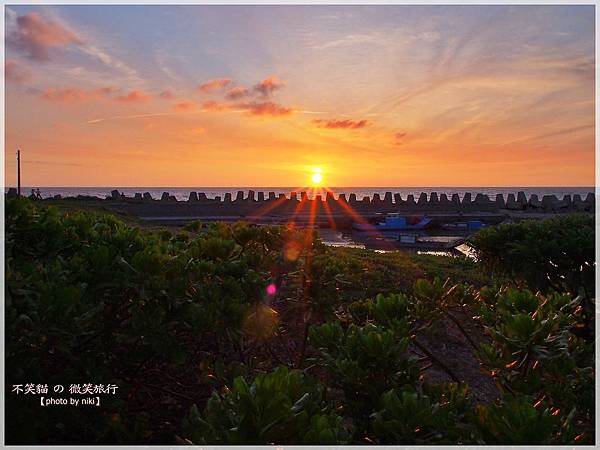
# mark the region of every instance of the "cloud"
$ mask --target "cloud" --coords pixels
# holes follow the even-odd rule
[[[315,119],[311,122],[320,128],[335,129],[359,129],[364,128],[370,125],[369,121],[364,119],[362,120],[338,119],[332,119],[328,120],[322,119]]]
[[[152,97],[148,94],[147,94],[140,90],[133,90],[128,94],[119,96],[114,99],[119,102],[126,103],[145,102],[151,100]]]
[[[17,16],[15,29],[9,32],[6,36],[6,44],[11,47],[23,53],[32,60],[39,61],[46,61],[50,59],[51,49],[65,47],[71,44],[81,44],[80,39],[71,31],[59,24],[43,17],[34,11],[25,15]]]
[[[270,101],[260,102],[255,101],[238,103],[231,103],[212,101],[206,101],[203,105],[203,112],[221,112],[228,111],[240,113],[242,111],[254,116],[269,116],[276,117],[289,115],[294,113],[297,111]]]
[[[210,100],[203,103],[203,110],[209,112],[219,112],[229,110],[231,109],[231,105],[211,100]]]
[[[250,94],[248,89],[244,87],[240,86],[238,86],[231,89],[226,93],[225,98],[229,100],[239,100],[249,95]]]
[[[41,93],[41,97],[46,100],[54,102],[63,103],[76,103],[88,100],[94,96],[93,93],[87,92],[83,90],[75,88],[67,88],[61,89],[49,88]]]
[[[190,101],[186,100],[176,104],[173,106],[173,110],[179,112],[186,112],[194,110],[196,108],[196,104]]]
[[[116,88],[112,87],[102,87],[92,91],[93,94],[104,97],[109,97],[113,95],[117,90]]]
[[[249,114],[253,115],[262,116],[285,116],[294,113],[294,110],[275,103],[268,101],[266,102],[254,102],[237,104],[236,106],[241,109],[246,110]]]
[[[262,95],[266,97],[270,96],[274,91],[282,89],[287,84],[282,80],[274,75],[261,81],[256,85],[254,86],[254,90]]]
[[[397,132],[393,134],[394,143],[397,145],[402,145],[404,142],[404,138],[406,137],[407,133],[405,132]]]
[[[207,81],[199,86],[198,89],[201,93],[207,94],[216,91],[222,90],[233,82],[231,79],[227,79],[223,78],[224,79],[212,79]]]
[[[31,73],[29,69],[20,65],[14,60],[5,60],[5,75],[6,81],[9,81],[19,83],[29,80],[31,77]]]
[[[165,90],[161,92],[158,95],[160,98],[169,100],[173,98],[174,96],[174,94],[169,90]]]

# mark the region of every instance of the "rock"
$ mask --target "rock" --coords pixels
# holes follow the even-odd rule
[[[255,191],[253,190],[249,190],[247,200],[251,202],[254,202],[255,200]]]
[[[438,206],[439,200],[438,201],[438,196],[436,192],[432,192],[430,195],[429,204],[431,206]]]
[[[170,197],[168,192],[163,192],[161,196],[161,201],[168,201]]]
[[[189,202],[197,202],[198,200],[198,196],[196,192],[190,192],[188,199]]]
[[[516,201],[515,196],[513,193],[509,194],[508,195],[506,203],[506,209],[513,210],[519,210],[523,209],[523,205],[522,205]]]
[[[217,202],[221,202],[221,196],[215,196],[214,201]]]
[[[461,203],[459,195],[455,193],[455,194],[452,195],[451,199],[451,203],[452,203],[456,206],[460,206],[460,202]]]
[[[523,191],[519,191],[517,194],[517,202],[523,207],[525,207],[527,204],[528,203],[527,198],[524,192]]]
[[[383,202],[387,205],[391,205],[393,204],[392,197],[392,193],[390,192],[386,192],[384,196]]]
[[[198,195],[198,201],[203,202],[205,202],[209,200],[205,192],[199,192]]]
[[[338,202],[340,203],[342,202],[347,203],[347,201],[345,193],[340,193],[338,197]]]
[[[559,204],[559,208],[564,209],[571,209],[573,205],[572,202],[571,195],[567,194],[565,195],[564,195],[562,200],[560,200]]]
[[[170,195],[168,200],[174,202],[172,201],[177,202],[177,198],[173,195]]]
[[[365,196],[364,198],[363,196],[362,203],[365,204],[369,204],[369,205],[371,204],[371,200],[369,196]]]
[[[413,194],[409,194],[405,203],[408,207],[412,208],[416,207],[416,203]]]
[[[423,207],[427,206],[428,201],[427,196],[427,194],[423,192],[424,193],[421,193],[417,202],[417,205],[421,207]]]
[[[244,197],[244,195],[243,191],[238,191],[236,195],[235,201],[238,202],[243,201]]]
[[[595,194],[593,193],[588,193],[586,197],[585,202],[591,210],[594,210],[595,208]]]
[[[62,195],[61,194],[57,194],[53,196],[53,199],[58,200],[62,199]]]
[[[268,199],[269,201],[277,199],[276,198],[275,193],[273,192],[269,192]]]
[[[355,193],[351,193],[349,197],[349,199],[348,203],[351,204],[356,204],[357,202],[357,198]]]
[[[142,200],[143,196],[142,198],[142,193],[135,193],[134,195],[134,199],[138,200]]]
[[[10,188],[9,188],[7,193],[6,194],[7,197],[10,198],[14,198],[18,196],[18,192],[16,188],[12,187]]]
[[[327,193],[326,191],[325,201],[328,203],[334,203],[335,201],[334,197],[332,192],[328,191]]]
[[[122,199],[121,193],[117,190],[116,189],[111,191],[111,199],[115,200],[119,200]]]
[[[506,205],[503,194],[497,194],[495,200],[496,205],[498,209],[505,209]]]
[[[537,194],[532,194],[529,199],[528,204],[528,206],[534,209],[542,208],[541,207],[542,205],[540,200],[539,199]]]
[[[394,196],[394,203],[397,205],[401,205],[403,202],[402,198],[400,193],[395,193]]]
[[[470,207],[472,203],[472,199],[471,194],[470,192],[466,192],[463,197],[461,204],[463,206],[465,206]]]
[[[308,196],[306,192],[304,191],[302,192],[301,193],[301,201],[303,202],[308,201]]]
[[[150,193],[148,192],[144,192],[143,195],[143,199],[146,200],[153,200],[153,199]]]
[[[260,191],[262,192],[258,192],[258,201],[260,202],[264,202],[265,199],[264,192]]]
[[[232,194],[228,192],[224,194],[224,202],[227,203],[231,203],[232,201]]]
[[[287,199],[284,193],[280,193],[278,196],[279,199],[281,200],[285,200]]]
[[[555,211],[558,207],[558,202],[559,204],[558,198],[554,195],[544,195],[542,199],[542,208],[546,210],[550,210]]]

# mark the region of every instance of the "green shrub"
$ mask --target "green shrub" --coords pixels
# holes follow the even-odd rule
[[[587,214],[560,215],[542,221],[528,220],[513,224],[502,224],[498,226],[485,228],[468,240],[476,251],[478,259],[490,268],[526,282],[531,289],[546,291],[553,289],[560,292],[569,292],[576,295],[581,291],[588,297],[594,296],[595,278],[595,231],[594,216]]]
[[[235,379],[232,389],[228,389],[222,394],[214,392],[202,415],[194,405],[184,423],[184,429],[189,437],[188,441],[196,444],[241,445],[284,443],[293,444],[344,444],[347,438],[347,433],[342,424],[342,419],[331,411],[323,399],[322,388],[317,382],[300,371],[290,370],[281,365],[272,373],[258,375],[250,386],[241,376]]]

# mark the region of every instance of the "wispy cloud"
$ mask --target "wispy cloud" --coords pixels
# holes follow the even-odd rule
[[[115,98],[116,101],[124,103],[147,102],[151,100],[152,96],[140,90],[133,90],[126,95],[122,95]]]
[[[220,78],[218,79],[212,79],[205,82],[198,86],[198,89],[201,93],[206,94],[221,90],[230,85],[234,81],[226,78]]]
[[[173,107],[173,110],[179,112],[185,112],[192,111],[196,109],[196,105],[194,102],[187,100],[175,104]]]
[[[291,115],[295,112],[292,108],[285,107],[273,102],[268,101],[264,102],[259,102],[239,103],[235,107],[248,111],[249,114],[259,116],[270,116],[275,117]]]
[[[370,125],[369,121],[365,119],[361,120],[339,119],[332,119],[328,120],[322,119],[315,119],[311,122],[320,128],[335,129],[359,129],[364,128]]]
[[[15,61],[10,59],[5,61],[5,77],[7,81],[19,83],[29,80],[32,76],[31,71],[27,68],[19,64]]]
[[[254,86],[254,90],[263,96],[268,97],[274,92],[281,89],[286,86],[286,82],[285,82],[275,75],[273,75],[261,81]]]
[[[238,100],[245,97],[249,96],[250,94],[249,90],[247,88],[240,86],[236,86],[228,91],[225,95],[225,98],[229,100]]]
[[[36,12],[32,12],[27,14],[16,17],[16,26],[6,34],[6,44],[11,47],[19,51],[27,57],[36,61],[46,61],[50,60],[52,51],[72,44],[81,44],[81,40],[71,31],[60,24],[42,16]]]

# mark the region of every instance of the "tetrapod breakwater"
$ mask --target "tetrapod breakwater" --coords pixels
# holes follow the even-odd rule
[[[344,228],[357,221],[372,219],[382,214],[397,212],[408,214],[426,214],[437,220],[480,219],[498,223],[507,217],[523,218],[573,212],[593,213],[595,209],[595,195],[591,192],[584,197],[578,194],[559,197],[553,195],[539,196],[535,194],[527,195],[521,191],[506,196],[499,194],[492,198],[480,192],[474,195],[467,193],[461,198],[456,194],[422,193],[418,196],[408,195],[404,197],[397,193],[390,192],[357,198],[356,193],[335,195],[327,191],[310,199],[306,191],[293,191],[287,194],[249,190],[210,198],[203,192],[191,191],[186,201],[178,200],[168,192],[163,192],[160,198],[155,198],[148,192],[139,192],[132,196],[127,196],[115,189],[104,198],[81,195],[63,198],[57,196],[41,201],[73,200],[100,203],[109,209],[136,216],[146,220],[184,222],[197,219],[230,221],[243,220],[268,223],[286,223],[292,221],[300,224],[307,223]],[[10,189],[6,196],[14,196],[17,192]]]

